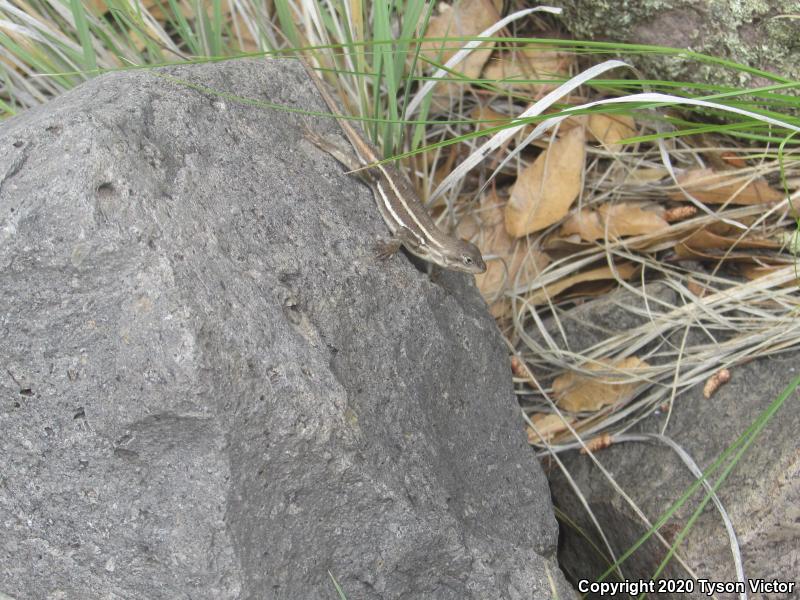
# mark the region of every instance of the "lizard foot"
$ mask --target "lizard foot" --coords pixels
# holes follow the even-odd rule
[[[380,240],[376,243],[374,248],[376,257],[377,258],[382,261],[388,260],[390,258],[399,251],[402,245],[402,241],[394,237],[387,240]]]

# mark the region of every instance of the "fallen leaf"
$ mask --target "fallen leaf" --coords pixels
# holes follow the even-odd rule
[[[506,89],[529,91],[534,96],[549,92],[560,84],[536,80],[543,80],[564,79],[571,71],[575,64],[575,54],[565,52],[553,47],[537,46],[529,46],[524,48],[516,48],[511,51],[500,54],[489,61],[483,72],[483,78],[494,82],[499,87]]]
[[[478,106],[471,112],[470,117],[474,121],[477,130],[483,130],[506,125],[513,120],[509,115],[496,111],[490,107],[486,106]]]
[[[530,418],[536,427],[536,432],[532,427],[528,426],[527,428],[528,444],[541,444],[545,441],[549,441],[557,434],[568,429],[563,420],[565,420],[571,425],[577,420],[566,415],[562,418],[557,414],[535,414]]]
[[[739,168],[745,168],[747,165],[746,160],[741,157],[738,153],[731,151],[725,151],[720,154],[720,158],[726,163],[734,167]]]
[[[783,193],[773,188],[762,178],[753,178],[749,176],[738,175],[734,172],[716,172],[711,169],[692,169],[681,174],[677,179],[681,186],[694,197],[701,201],[716,204],[732,203],[738,205],[750,205],[780,201],[783,197]],[[681,189],[667,193],[670,198],[676,200],[687,200]]]
[[[562,278],[535,291],[525,299],[533,305],[541,305],[546,303],[573,286],[583,283],[593,281],[614,280],[618,277],[624,280],[630,280],[638,271],[638,265],[631,263],[623,263],[614,266],[616,273],[607,265]]]
[[[702,228],[694,232],[675,246],[675,252],[680,257],[690,257],[718,259],[723,257],[717,254],[703,252],[709,250],[719,250],[728,251],[733,248],[741,250],[756,249],[778,249],[782,245],[777,241],[749,236],[741,238],[737,235],[733,236],[723,236],[706,228]]]
[[[612,234],[618,237],[647,234],[662,231],[670,226],[663,217],[664,212],[663,208],[655,204],[624,203],[607,203],[600,206],[597,210],[602,222]]]
[[[560,409],[572,412],[595,411],[605,406],[613,404],[631,395],[643,382],[629,380],[649,366],[645,361],[635,357],[630,357],[625,359],[613,362],[605,359],[584,365],[586,370],[599,372],[596,377],[576,372],[567,372],[557,377],[552,384],[553,394]]]
[[[491,191],[482,197],[480,209],[472,215],[461,220],[456,232],[465,239],[477,239],[479,248],[485,256],[489,256],[486,272],[476,275],[476,283],[493,316],[498,319],[506,317],[511,306],[510,299],[505,297],[505,291],[514,286],[524,286],[533,281],[549,262],[549,256],[534,249],[529,240],[512,238],[505,230],[503,218],[503,202],[495,192]]]
[[[654,168],[643,168],[634,170],[629,173],[626,178],[625,183],[651,183],[659,181],[668,176],[669,173],[665,167],[656,167]]]
[[[506,114],[497,111],[487,106],[478,106],[471,111],[470,116],[474,122],[477,130],[480,131],[492,128],[502,127],[511,124],[514,119]],[[520,141],[535,128],[533,124],[527,124],[519,129],[516,134],[516,141]],[[542,147],[546,147],[545,143]],[[534,144],[538,141],[537,139]]]
[[[738,237],[743,231],[741,228],[721,220],[709,222],[705,227],[707,230],[722,236],[731,236]],[[746,227],[754,224],[754,217],[746,215],[738,219],[737,222]],[[751,233],[750,235],[755,235]]]
[[[703,298],[710,289],[705,286],[692,277],[690,276],[687,281],[687,288],[691,293],[700,298]]]
[[[611,115],[599,113],[592,113],[588,119],[588,129],[590,136],[600,143],[610,151],[617,152],[624,146],[618,142],[624,139],[634,136],[636,132],[636,125],[634,120],[631,116],[617,114]]]
[[[490,0],[463,0],[452,5],[442,3],[438,5],[439,13],[430,19],[424,37],[429,40],[433,38],[474,37],[500,19],[499,11]],[[495,42],[486,42],[472,50],[466,58],[453,67],[453,71],[464,75],[469,78],[478,78],[494,47]],[[437,40],[422,42],[420,52],[422,56],[436,64],[443,64],[455,54],[463,44]],[[434,88],[437,96],[457,95],[460,85],[441,82]]]
[[[786,268],[787,264],[794,264],[789,262],[781,264],[768,265],[749,263],[741,263],[737,264],[737,268],[738,272],[749,280],[753,280],[770,275]],[[800,276],[797,279],[791,280],[781,285],[781,287],[793,287],[800,286]]]
[[[563,137],[556,140],[543,152],[520,174],[511,191],[511,197],[505,209],[505,227],[509,234],[515,237],[521,237],[529,233],[543,229],[557,222],[566,215],[580,192],[585,153],[585,128],[575,128]]]
[[[574,117],[568,117],[559,123],[555,134],[559,137],[563,137],[577,127],[586,130],[589,123],[589,117],[586,115],[578,115]],[[555,114],[560,111],[555,110],[547,112]],[[584,131],[584,135],[588,137],[589,133],[588,131]]]
[[[564,257],[575,253],[585,249],[591,245],[581,239],[578,234],[574,234],[567,236],[562,236],[558,230],[540,239],[541,248],[555,257]]]
[[[561,227],[558,233],[559,237],[570,239],[570,236],[576,235],[581,239],[585,241],[594,241],[604,237],[604,228],[601,222],[600,216],[597,211],[589,209],[582,209],[568,218]]]
[[[626,236],[647,234],[665,230],[670,226],[663,217],[664,210],[654,204],[649,206],[651,210],[646,210],[641,204],[629,203],[617,203],[615,204],[603,204],[595,210],[589,209],[584,209],[570,216],[561,227],[560,234],[565,237],[575,234],[579,235],[583,240],[592,242],[601,239],[616,239]]]

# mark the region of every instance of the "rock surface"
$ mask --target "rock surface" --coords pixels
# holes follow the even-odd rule
[[[745,578],[794,582],[793,594],[749,595],[753,598],[799,598],[800,580],[800,459],[796,435],[800,427],[800,392],[794,392],[745,454],[717,493],[733,522],[742,552]],[[743,433],[798,374],[797,351],[761,359],[731,369],[732,379],[707,400],[700,385],[678,397],[665,433],[692,457],[701,470],[706,468]],[[661,443],[626,442],[596,453],[596,457],[653,523],[695,480],[673,450]],[[561,457],[606,533],[617,556],[623,554],[648,530],[588,457],[571,452]],[[699,577],[717,583],[737,580],[729,541],[719,512],[710,504],[699,517],[678,551]],[[570,343],[590,345],[599,327],[610,334],[635,325],[647,312],[632,299],[638,297],[622,290],[599,302],[586,304],[574,310],[574,319],[566,315],[562,318]],[[575,582],[585,578],[594,581],[609,566],[573,528],[563,527],[560,557],[564,569]],[[550,474],[554,503],[601,547],[605,548],[561,471],[553,469]],[[650,580],[666,554],[663,545],[651,539],[622,564],[625,578]],[[701,490],[660,531],[672,543],[703,498]],[[664,426],[665,414],[648,418],[637,430],[658,434]],[[685,571],[673,560],[662,578],[686,579]],[[659,598],[707,598],[696,585],[693,593],[655,594]],[[669,291],[656,285],[653,294],[667,300]],[[717,593],[719,599],[740,598],[735,594]],[[628,316],[621,314],[627,304]]]
[[[627,0],[622,9],[619,2],[604,0],[555,0],[551,5],[564,7],[563,21],[572,34],[581,39],[650,44],[690,50],[737,62],[795,80],[800,79],[800,22],[791,16],[797,13],[797,0],[780,0],[732,2],[728,0]],[[738,85],[751,81],[757,85],[768,85],[767,79],[750,75],[712,63],[702,63],[677,57],[651,57],[640,55],[629,58],[644,77],[660,80],[677,80]]]
[[[519,428],[503,344],[480,296],[466,276],[446,273],[433,282],[401,254],[384,264],[373,259],[372,245],[385,231],[369,190],[302,137],[301,116],[238,102],[210,90],[299,108],[323,110],[302,70],[290,61],[243,61],[101,76],[62,97],[0,125],[0,356],[4,367],[0,380],[0,591],[15,598],[338,599],[329,571],[349,598],[528,599],[572,596],[555,562],[556,529],[546,481]],[[313,124],[328,133],[339,131],[329,120]]]

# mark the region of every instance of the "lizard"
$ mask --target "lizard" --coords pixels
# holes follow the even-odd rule
[[[421,202],[408,178],[398,169],[388,164],[382,164],[381,154],[351,122],[343,117],[334,100],[321,79],[304,58],[300,56],[299,61],[341,128],[353,149],[356,157],[350,155],[331,142],[307,128],[306,135],[314,143],[352,171],[366,172],[365,179],[372,189],[380,213],[392,236],[388,241],[380,242],[377,246],[377,256],[382,259],[388,259],[402,247],[415,256],[446,269],[476,274],[485,272],[486,267],[480,251],[473,243],[450,236],[438,227]]]

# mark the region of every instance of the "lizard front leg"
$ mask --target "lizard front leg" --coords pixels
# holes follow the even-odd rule
[[[416,235],[407,228],[401,226],[390,239],[377,242],[375,248],[377,258],[381,260],[386,260],[398,252],[402,246],[406,246],[412,253],[418,256],[424,256],[426,253],[424,249],[424,242]]]
[[[386,260],[396,254],[403,245],[414,255],[424,258],[429,254],[424,240],[406,227],[401,227],[387,240],[379,240],[375,245],[375,255],[380,260]],[[337,145],[306,126],[304,136],[321,149],[332,156],[338,161],[368,184],[373,184],[368,174],[364,172],[363,167],[353,155],[343,150]],[[389,221],[384,214],[384,220]]]

